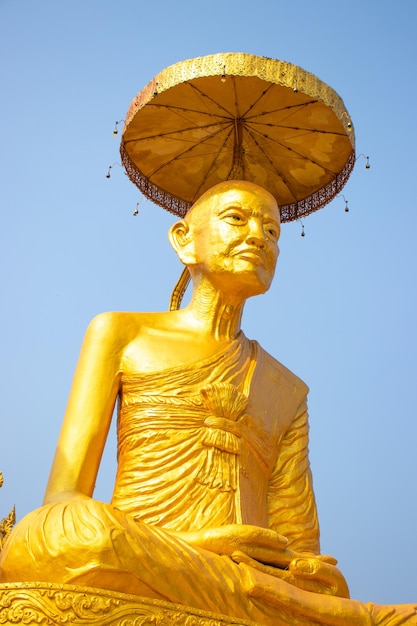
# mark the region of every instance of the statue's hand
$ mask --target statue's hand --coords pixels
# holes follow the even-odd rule
[[[249,525],[232,524],[210,529],[200,531],[171,533],[192,545],[208,550],[217,554],[231,556],[237,551],[253,560],[279,567],[287,568],[296,554],[287,548],[288,542],[286,538],[270,529]]]
[[[336,566],[337,561],[331,557],[324,555],[313,556],[300,554],[290,562],[289,571],[300,586],[304,584],[306,589],[320,593],[324,593],[341,597],[350,598],[349,590],[346,581],[341,572]]]
[[[350,597],[348,586],[340,570],[336,567],[337,561],[332,557],[325,555],[314,555],[310,553],[293,553],[293,557],[286,569],[282,569],[274,567],[250,558],[245,554],[239,551],[232,554],[233,561],[240,563],[244,563],[274,577],[280,578],[297,587],[307,591],[348,598]]]

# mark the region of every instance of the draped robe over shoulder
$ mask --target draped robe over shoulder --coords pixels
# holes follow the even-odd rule
[[[173,535],[170,531],[190,531],[232,524],[249,524],[270,528],[287,537],[293,550],[318,552],[318,525],[308,457],[307,386],[253,341],[241,334],[224,349],[207,359],[161,372],[141,374],[127,373],[122,376],[118,417],[118,469],[112,501],[108,505],[89,499],[48,504],[27,515],[13,530],[0,556],[0,578],[1,582],[38,581],[81,584],[157,598],[269,624],[274,623],[277,610],[247,596],[248,569],[223,556],[192,546]],[[288,614],[288,624],[298,623]]]
[[[307,455],[307,419],[305,402],[306,388],[302,382],[261,349],[256,342],[249,341],[241,335],[231,346],[205,361],[153,374],[123,376],[120,398],[118,437],[119,463],[112,504],[140,521],[169,529],[185,531],[236,523],[271,527],[288,536],[293,548],[318,551],[317,523]]]

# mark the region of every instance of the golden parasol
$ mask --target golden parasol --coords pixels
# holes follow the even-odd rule
[[[202,193],[219,182],[236,179],[248,180],[265,188],[274,195],[279,205],[283,222],[298,219],[322,207],[338,194],[346,182],[355,162],[353,125],[342,100],[329,86],[301,68],[286,62],[242,53],[225,53],[196,58],[178,63],[163,70],[139,93],[130,106],[122,133],[121,150],[122,162],[129,177],[149,199],[171,212],[182,217]]]

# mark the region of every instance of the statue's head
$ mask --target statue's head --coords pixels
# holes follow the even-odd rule
[[[218,289],[245,298],[265,292],[271,284],[279,252],[278,243],[280,232],[280,215],[276,200],[269,192],[255,184],[245,181],[227,181],[214,186],[202,195],[192,207],[184,219],[171,226],[169,238],[180,259],[188,268],[195,283],[204,277]]]

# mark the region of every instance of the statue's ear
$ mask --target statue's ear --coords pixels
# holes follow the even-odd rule
[[[190,227],[187,221],[183,220],[175,223],[170,229],[168,235],[171,245],[176,252],[180,260],[183,264],[188,266],[196,263],[194,247],[194,241],[191,235]]]

